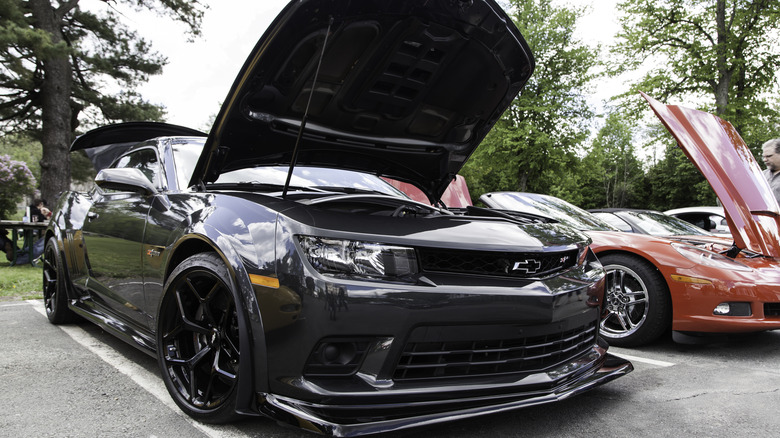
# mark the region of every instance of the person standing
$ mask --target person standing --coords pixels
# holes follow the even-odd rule
[[[778,203],[780,203],[780,137],[766,141],[763,145],[763,161],[766,166],[766,168],[763,173],[767,180]]]

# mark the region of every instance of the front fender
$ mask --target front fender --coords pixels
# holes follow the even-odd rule
[[[248,225],[239,218],[246,217],[259,218],[258,212],[239,212],[226,208],[207,208],[195,213],[182,222],[182,226],[171,235],[172,241],[167,252],[164,283],[177,264],[195,253],[209,251],[217,253],[225,263],[235,285],[234,298],[240,310],[238,314],[239,323],[245,335],[241,337],[240,345],[242,358],[239,371],[240,380],[237,408],[241,413],[257,415],[255,390],[268,391],[267,351],[264,324],[249,273],[267,276],[276,276],[273,253],[258,256],[258,239],[263,239],[263,243],[273,242],[273,226],[256,222]],[[270,229],[270,236],[262,231]]]

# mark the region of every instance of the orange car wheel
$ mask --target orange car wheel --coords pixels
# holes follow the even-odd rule
[[[652,264],[638,257],[624,254],[608,254],[600,258],[607,274],[606,297],[607,316],[601,321],[601,335],[612,345],[626,347],[637,346],[651,342],[660,337],[669,327],[671,319],[671,302],[667,285],[659,272]]]

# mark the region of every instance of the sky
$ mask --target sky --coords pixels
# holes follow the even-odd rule
[[[138,90],[150,102],[163,105],[167,110],[167,122],[208,131],[210,120],[218,111],[238,72],[249,53],[275,16],[287,4],[287,0],[204,0],[209,6],[202,23],[203,36],[188,43],[185,27],[166,18],[157,17],[149,13],[137,13],[131,10],[121,10],[127,25],[148,40],[156,51],[166,56],[168,61],[161,75],[154,76]],[[592,11],[580,20],[576,33],[583,41],[608,44],[618,28],[615,11],[616,0],[555,0],[561,4],[590,7]],[[616,94],[614,88],[621,86],[614,82],[598,87],[590,98],[591,104],[598,106],[602,100]],[[106,8],[103,0],[82,0],[82,7],[93,9]]]

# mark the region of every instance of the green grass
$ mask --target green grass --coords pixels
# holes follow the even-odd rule
[[[42,263],[39,262],[37,268],[28,264],[17,266],[13,266],[7,261],[4,253],[0,250],[0,300],[14,300],[39,299],[43,297],[42,292]],[[17,247],[21,247],[23,242],[20,238],[17,243]],[[11,234],[9,229],[8,237],[10,238]],[[18,213],[23,214],[23,209]]]
[[[14,266],[10,266],[8,262],[2,261],[0,264],[0,300],[11,300],[38,299],[42,298],[42,266],[34,267],[30,265]]]

